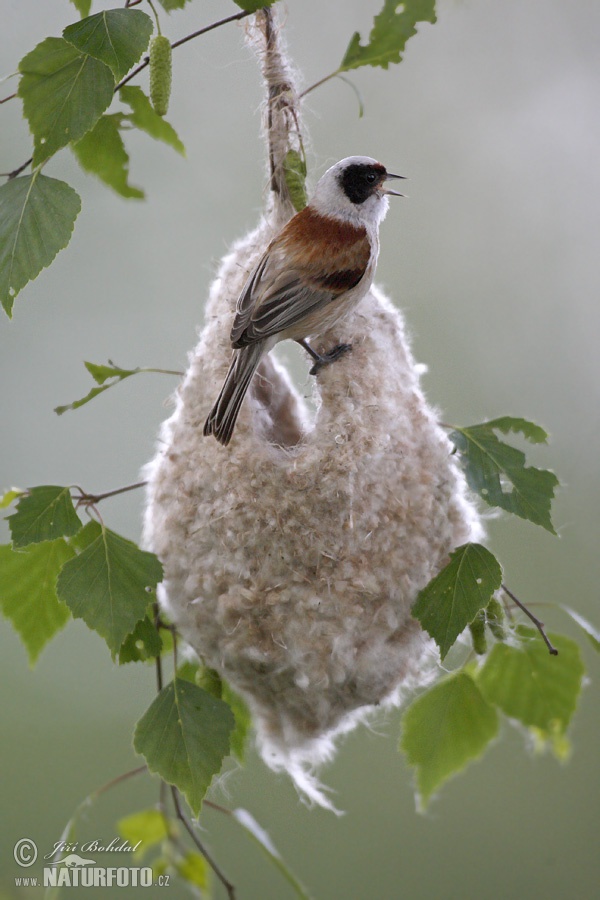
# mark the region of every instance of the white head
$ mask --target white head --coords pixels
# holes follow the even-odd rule
[[[362,156],[352,156],[341,160],[327,170],[318,182],[309,204],[323,215],[343,219],[358,225],[376,228],[386,215],[388,208],[387,194],[403,196],[397,192],[384,187],[385,181],[404,177],[388,173],[384,166],[373,158]]]

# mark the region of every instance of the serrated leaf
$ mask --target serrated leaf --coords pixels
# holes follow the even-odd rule
[[[571,618],[584,632],[592,645],[596,651],[600,651],[600,630],[591,623],[578,612],[565,605],[561,605],[561,609],[567,613]]]
[[[383,10],[375,17],[368,44],[362,46],[358,32],[353,35],[338,71],[342,72],[365,65],[378,66],[387,69],[390,63],[400,63],[408,38],[416,34],[416,23],[421,22],[436,23],[435,0],[406,0],[402,4],[396,0],[385,0]]]
[[[74,617],[83,619],[88,626],[99,633],[105,639],[112,653],[119,651],[125,639],[145,615],[150,599],[148,589],[153,590],[162,577],[162,566],[155,555],[141,550],[133,543],[103,526],[93,523],[96,537],[80,554],[66,564],[60,574],[57,584],[57,594],[69,607]]]
[[[54,410],[58,415],[62,415],[65,411],[77,409],[86,404],[96,397],[125,379],[144,370],[138,368],[131,370],[125,370],[111,365],[107,366],[94,364],[89,362],[83,363],[99,386],[91,389],[84,397],[69,404],[56,407]]]
[[[578,645],[571,639],[561,635],[548,635],[558,652],[557,656],[550,655],[546,646],[535,630],[519,627],[516,634],[521,638],[518,646],[498,643],[493,648],[477,676],[477,681],[483,694],[490,703],[494,703],[510,718],[517,720],[526,726],[537,728],[550,740],[557,734],[565,734],[575,709],[582,685],[584,668]]]
[[[132,112],[126,117],[131,124],[143,131],[153,138],[167,144],[185,157],[185,148],[173,127],[162,117],[157,114],[151,104],[150,100],[138,86],[126,85],[120,89],[119,94],[121,100],[131,108]]]
[[[145,757],[150,771],[159,775],[167,782],[176,786],[185,796],[194,814],[198,815],[205,794],[213,778],[220,770],[224,759],[229,752],[229,736],[234,726],[233,714],[226,703],[213,697],[192,683],[177,678],[160,692],[144,715],[137,724],[134,735],[134,747],[137,752]]]
[[[131,662],[138,662],[153,659],[160,655],[162,651],[162,643],[160,635],[150,617],[147,615],[138,621],[134,629],[125,639],[118,652],[118,664],[122,665]]]
[[[18,92],[23,101],[23,109],[34,138],[33,166],[37,166],[44,162],[60,149],[72,142],[80,140],[95,124],[112,100],[115,81],[110,68],[87,54],[83,54],[62,38],[49,37],[39,44],[20,61],[19,70],[22,74],[19,84]]]
[[[33,545],[26,551],[15,551],[8,545],[0,546],[0,606],[5,617],[11,621],[27,650],[30,666],[34,664],[44,646],[66,623],[70,616],[69,610],[57,597],[55,586],[60,569],[74,556],[74,552],[63,538],[53,541]]]
[[[116,80],[123,78],[140,58],[147,47],[153,30],[152,20],[146,13],[133,9],[110,9],[88,17],[63,29],[63,37],[83,54],[88,54],[108,66],[112,71]]]
[[[80,553],[87,549],[98,537],[98,523],[94,521],[88,521],[79,532],[70,538],[69,543],[77,553]]]
[[[81,18],[88,16],[92,5],[92,0],[71,0],[71,3],[75,6],[77,10],[80,14]]]
[[[496,737],[499,725],[496,710],[484,698],[470,675],[463,671],[444,680],[428,690],[409,706],[402,719],[402,735],[400,746],[407,757],[409,764],[416,768],[416,781],[420,808],[424,809],[432,795],[445,781],[456,774],[472,761],[482,756],[489,743]]]
[[[494,592],[501,586],[502,570],[496,558],[482,544],[466,543],[450,554],[450,562],[419,594],[412,610],[412,614],[435,641],[443,659],[458,636],[473,620],[479,611],[488,605]]]
[[[168,837],[169,833],[164,814],[157,809],[151,808],[130,815],[118,821],[117,828],[120,835],[134,847],[141,841],[141,845],[133,853],[133,858],[137,860],[143,859],[152,847],[160,843]]]
[[[25,492],[24,490],[17,488],[12,488],[4,492],[0,497],[0,509],[6,508],[12,504],[14,500],[23,495]]]
[[[505,434],[512,433],[521,433],[525,439],[534,444],[547,443],[548,433],[540,426],[528,420],[507,416],[503,416],[483,423],[489,428],[499,430]]]
[[[109,115],[103,115],[92,129],[79,141],[72,145],[73,152],[84,170],[95,175],[125,198],[144,199],[144,191],[129,184],[129,156],[125,149],[120,130],[124,116],[118,113]]]
[[[58,538],[74,535],[81,529],[82,525],[73,505],[70,487],[49,485],[31,488],[19,500],[15,513],[8,518],[14,548],[22,548],[34,543],[53,541]]]
[[[557,477],[550,471],[525,466],[525,455],[519,450],[499,440],[493,429],[519,431],[529,440],[535,443],[543,442],[546,436],[542,429],[524,420],[505,417],[477,425],[455,429],[448,436],[459,452],[469,487],[476,492],[491,506],[496,506],[541,526],[552,533],[556,534],[550,518],[551,506],[555,488],[559,485]]]
[[[310,896],[304,887],[293,874],[279,853],[269,835],[247,810],[240,808],[232,810],[233,817],[249,836],[258,844],[269,860],[278,869],[295,891],[296,896],[303,900],[310,900]]]
[[[78,194],[67,184],[36,172],[32,175],[15,178],[0,186],[0,302],[10,318],[14,300],[22,288],[52,262],[60,250],[67,246],[71,238],[75,220],[81,209],[81,202]]]

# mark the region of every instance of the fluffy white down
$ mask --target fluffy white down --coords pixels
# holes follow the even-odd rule
[[[266,220],[225,258],[210,293],[205,325],[175,400],[175,412],[162,426],[158,453],[144,471],[149,484],[144,544],[158,554],[166,571],[160,600],[181,634],[208,665],[218,670],[247,701],[254,715],[260,749],[267,765],[288,770],[305,795],[324,805],[331,805],[309,771],[333,753],[333,735],[351,729],[372,707],[397,702],[402,686],[419,680],[431,667],[431,648],[410,612],[418,592],[445,563],[452,548],[479,536],[481,529],[446,437],[422,394],[400,314],[375,287],[345,320],[315,344],[325,350],[340,342],[352,343],[353,351],[320,372],[316,384],[318,411],[313,424],[282,366],[269,357],[263,362],[244,403],[231,444],[226,448],[201,433],[204,421],[232,358],[228,338],[236,300],[247,274],[272,235]]]

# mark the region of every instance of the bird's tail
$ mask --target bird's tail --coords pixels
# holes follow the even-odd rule
[[[232,362],[220,393],[204,425],[204,435],[213,435],[222,445],[227,445],[231,439],[240,408],[253,376],[265,351],[264,341],[260,341],[244,347],[238,350]]]

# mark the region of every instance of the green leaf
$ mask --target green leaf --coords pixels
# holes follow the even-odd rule
[[[308,201],[305,181],[307,172],[305,160],[301,154],[294,150],[290,149],[287,153],[284,160],[284,173],[286,184],[294,207],[298,212],[306,206]]]
[[[270,7],[277,0],[234,0],[235,3],[242,9],[249,12],[255,12],[260,9],[266,7]],[[160,0],[161,4],[164,0]]]
[[[177,678],[160,692],[137,725],[134,734],[134,747],[137,752],[145,757],[150,771],[159,775],[167,782],[176,786],[185,796],[194,814],[198,816],[203,798],[213,778],[220,770],[224,759],[229,752],[229,735],[235,725],[233,715],[226,703],[213,697],[192,683]]]
[[[596,627],[580,614],[576,611],[565,605],[561,605],[561,609],[567,613],[570,617],[584,632],[592,645],[596,651],[600,651],[600,630]]]
[[[548,437],[548,433],[540,426],[522,418],[505,416],[488,421],[484,423],[487,428],[498,430],[506,434],[511,433],[521,433],[531,444],[547,443]]]
[[[17,488],[11,488],[2,495],[0,495],[0,509],[6,508],[12,504],[14,500],[26,493],[24,490]]]
[[[189,0],[158,0],[162,7],[168,12],[179,9],[182,9]]]
[[[461,770],[470,762],[480,757],[498,732],[498,717],[495,709],[484,698],[472,678],[466,672],[461,671],[431,688],[410,705],[402,719],[403,731],[400,746],[406,755],[410,765],[415,767],[420,809],[424,809],[433,793],[447,780]]]
[[[74,47],[62,38],[49,37],[39,44],[20,61],[19,69],[22,74],[19,85],[18,92],[23,101],[23,109],[34,137],[33,166],[37,166],[44,162],[60,149],[72,142],[80,140],[94,125],[111,102],[115,83],[111,70],[103,63],[88,55],[79,53]]]
[[[92,0],[70,0],[80,14],[81,18],[88,16],[92,5]]]
[[[119,98],[132,109],[132,113],[126,117],[129,122],[155,139],[163,142],[170,146],[183,156],[185,156],[185,148],[173,127],[162,117],[157,114],[151,104],[150,100],[138,86],[126,85],[119,90]]]
[[[175,861],[175,869],[180,878],[192,885],[199,888],[203,891],[207,890],[209,886],[209,871],[208,864],[204,857],[195,851],[188,851],[184,856]]]
[[[118,113],[102,116],[93,128],[78,142],[72,145],[73,151],[83,169],[95,175],[125,198],[144,199],[144,191],[129,184],[129,156],[126,151],[120,131],[124,116]]]
[[[530,442],[539,443],[545,441],[546,433],[540,428],[524,420],[506,417],[477,425],[455,429],[448,436],[459,452],[469,487],[476,492],[491,506],[496,506],[541,526],[556,535],[550,515],[554,489],[559,483],[553,472],[525,466],[525,455],[519,450],[499,440],[494,432],[497,428],[505,433],[510,430],[522,433]]]
[[[76,409],[84,405],[107,390],[119,383],[123,380],[144,370],[139,368],[131,370],[121,369],[112,365],[108,366],[98,365],[88,362],[83,363],[99,386],[91,389],[84,397],[69,404],[57,407],[53,410],[60,416],[66,411]]]
[[[131,662],[139,662],[154,659],[162,653],[162,644],[161,637],[149,615],[147,615],[138,621],[134,629],[125,639],[118,652],[118,664],[122,665]]]
[[[141,550],[133,543],[103,526],[93,523],[94,540],[77,556],[66,564],[60,574],[57,585],[57,594],[69,607],[74,617],[83,619],[88,626],[99,633],[105,640],[113,653],[118,652],[125,639],[145,615],[150,600],[148,589],[153,589],[162,578],[162,566],[155,555]]]
[[[217,699],[221,699],[227,703],[233,712],[235,720],[235,727],[230,738],[231,751],[241,764],[244,760],[246,741],[252,725],[251,714],[244,700],[230,686],[227,682],[222,680],[218,672],[204,665],[198,666],[187,662],[178,668],[178,677],[190,680]]]
[[[120,820],[117,824],[118,832],[132,846],[136,846],[140,841],[142,845],[133,852],[133,859],[138,860],[143,859],[152,847],[160,843],[168,837],[169,833],[165,817],[158,809],[150,808],[130,815]]]
[[[233,691],[227,682],[222,682],[222,698],[229,706],[234,714],[235,722],[235,727],[231,735],[230,742],[232,753],[240,763],[244,763],[246,743],[252,726],[252,719],[249,709],[247,705],[240,695]]]
[[[385,0],[383,8],[375,18],[368,44],[363,46],[360,42],[360,35],[357,31],[353,36],[338,71],[342,72],[365,65],[380,66],[387,70],[389,63],[400,63],[407,40],[416,33],[416,24],[423,21],[432,23],[436,22],[435,0],[406,0],[402,3],[397,0]]]
[[[56,486],[38,486],[31,489],[19,499],[15,513],[8,518],[14,548],[22,548],[32,544],[73,535],[81,529],[82,525],[73,505],[70,487]]]
[[[304,887],[293,874],[274,845],[269,835],[247,810],[240,808],[232,810],[232,816],[248,835],[258,844],[269,860],[280,872],[292,887],[297,897],[301,900],[310,900],[310,896]]]
[[[78,50],[102,62],[111,69],[117,81],[124,77],[139,59],[148,46],[153,29],[152,20],[146,13],[132,9],[111,9],[95,14],[65,28],[62,36]]]
[[[116,366],[110,361],[107,365],[103,364],[97,364],[85,361],[84,365],[97,384],[102,385],[108,380],[113,378],[122,379],[138,373],[142,370],[138,368],[131,370],[127,370],[120,367]]]
[[[58,575],[63,565],[74,556],[74,552],[64,539],[32,545],[27,551],[15,551],[8,545],[0,546],[0,606],[5,617],[9,619],[20,636],[27,651],[30,665],[34,664],[44,646],[66,623],[70,617],[69,610],[57,597],[55,588]]]
[[[501,708],[508,717],[517,720],[526,726],[536,728],[550,740],[557,734],[564,736],[574,712],[581,689],[584,670],[579,647],[573,640],[561,635],[548,635],[558,650],[558,656],[551,656],[537,631],[520,626],[516,633],[521,639],[517,647],[499,643],[494,646],[477,676],[479,687],[487,700]]]
[[[494,592],[501,586],[502,570],[496,558],[482,544],[466,543],[450,554],[450,562],[419,594],[412,610],[413,615],[436,642],[443,660],[458,636],[473,620],[479,611],[488,605]]]
[[[23,287],[53,261],[55,257],[70,241],[75,220],[81,209],[81,202],[78,194],[67,184],[36,172],[32,175],[15,178],[0,186],[0,302],[10,318],[14,300]]]

